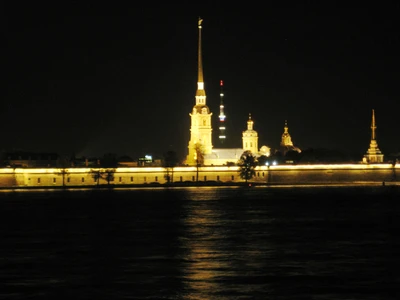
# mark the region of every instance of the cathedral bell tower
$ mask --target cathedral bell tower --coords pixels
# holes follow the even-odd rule
[[[212,114],[209,108],[206,104],[206,94],[204,86],[201,45],[202,18],[199,18],[198,23],[198,74],[197,89],[195,97],[196,102],[189,116],[191,117],[190,140],[188,146],[188,155],[186,160],[186,164],[191,165],[197,165],[197,157],[198,151],[201,151],[203,155],[212,154],[212,133],[211,118]]]
[[[251,114],[249,114],[249,118],[247,122],[247,130],[246,130],[242,132],[243,150],[245,151],[250,150],[253,155],[258,153],[258,133],[253,128],[254,122],[251,118]]]

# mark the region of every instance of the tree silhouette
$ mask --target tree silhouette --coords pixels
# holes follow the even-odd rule
[[[198,143],[195,144],[196,163],[196,182],[198,182],[199,172],[199,167],[203,165],[204,163],[204,150],[202,144]]]
[[[106,169],[106,170],[102,172],[101,176],[107,181],[107,185],[110,185],[110,182],[114,180],[114,177],[115,169]]]
[[[68,173],[67,168],[71,167],[71,163],[68,159],[67,157],[59,157],[58,162],[59,168],[60,166],[60,171],[55,173],[58,175],[61,175],[62,177],[62,186],[65,187],[65,177],[68,176],[69,172]]]
[[[240,178],[244,179],[246,183],[255,176],[255,169],[258,164],[256,157],[252,155],[251,151],[245,151],[241,156],[238,162]]]
[[[110,182],[114,180],[114,174],[116,170],[113,168],[109,168],[105,169],[91,169],[90,173],[92,177],[95,181],[98,187],[100,184],[100,179],[103,179],[107,181],[107,185],[110,185]]]
[[[266,165],[267,162],[269,162],[269,160],[267,156],[266,155],[262,155],[258,157],[257,162],[258,160],[258,165],[262,166]]]
[[[98,186],[99,186],[99,182],[101,178],[102,178],[100,169],[91,169],[90,173],[92,177],[95,181],[97,185]]]
[[[176,152],[172,151],[167,151],[164,155],[164,159],[163,163],[164,167],[166,170],[165,178],[167,181],[167,183],[173,182],[174,167],[178,165],[178,160]]]
[[[115,168],[118,166],[118,162],[117,155],[113,153],[106,153],[105,155],[104,153],[102,160],[101,158],[100,164],[102,168]]]
[[[107,185],[110,185],[110,182],[114,180],[114,174],[118,165],[118,162],[117,155],[113,153],[106,153],[100,161],[100,168],[92,169],[90,172],[92,177],[96,182],[98,187],[100,184],[100,179],[103,179],[107,181]]]

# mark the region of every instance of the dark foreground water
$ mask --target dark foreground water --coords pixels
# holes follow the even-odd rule
[[[343,187],[321,188],[316,187],[238,188],[202,188],[108,190],[32,191],[0,191],[0,299],[226,299],[400,299],[400,187]]]

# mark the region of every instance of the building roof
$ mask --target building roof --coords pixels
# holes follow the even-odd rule
[[[229,160],[236,159],[238,160],[243,153],[244,152],[243,148],[215,148],[211,151],[213,152],[210,154],[205,155],[205,159],[225,159]]]

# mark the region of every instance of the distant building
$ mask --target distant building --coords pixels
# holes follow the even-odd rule
[[[376,139],[376,132],[375,113],[373,108],[372,112],[371,133],[371,139],[370,146],[363,158],[363,162],[366,163],[382,163],[384,158],[384,156],[378,146]]]
[[[138,162],[133,160],[131,157],[127,156],[123,156],[118,159],[118,166],[121,167],[136,167],[138,166]]]
[[[161,159],[155,159],[151,156],[153,155],[145,155],[144,157],[140,157],[138,160],[138,166],[145,166],[149,167],[152,166],[154,167],[163,165]]]
[[[4,157],[4,163],[6,167],[19,168],[40,168],[57,167],[59,164],[59,155],[56,153],[40,153],[20,151],[14,152],[7,152],[3,155]]]

